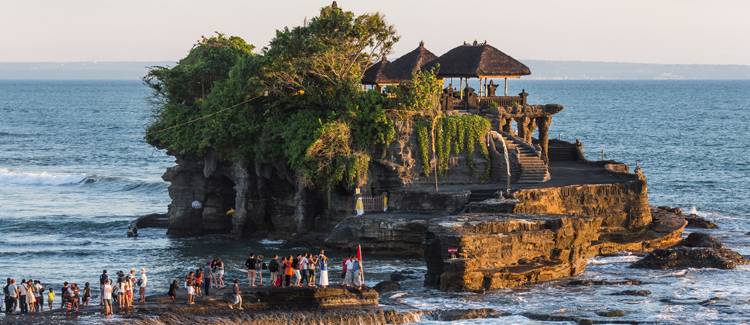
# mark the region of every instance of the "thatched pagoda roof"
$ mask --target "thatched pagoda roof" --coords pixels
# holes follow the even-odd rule
[[[425,48],[423,42],[420,42],[419,46],[415,49],[391,62],[384,59],[372,65],[363,73],[362,84],[393,84],[402,82],[411,79],[412,75],[430,62],[436,59],[437,56]]]
[[[485,43],[473,45],[465,44],[457,47],[449,51],[425,66],[426,70],[439,64],[438,77],[464,77],[468,78],[489,77],[499,78],[506,77],[518,77],[531,74],[530,70],[527,66],[492,46]]]
[[[386,78],[385,75],[385,70],[389,62],[384,56],[382,59],[369,67],[365,71],[362,78],[361,83],[367,85],[374,85],[376,84],[385,83]]]

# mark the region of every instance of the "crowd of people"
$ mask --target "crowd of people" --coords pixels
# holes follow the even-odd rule
[[[52,310],[57,296],[52,286],[48,286],[38,280],[25,279],[18,283],[12,278],[7,278],[6,284],[3,288],[5,310],[5,314],[13,314],[17,312],[21,314],[27,314],[40,313],[44,311],[44,300],[47,299],[47,310]],[[136,269],[132,268],[128,275],[121,271],[117,272],[116,284],[110,279],[106,270],[103,271],[100,277],[99,299],[105,315],[112,315],[113,302],[117,304],[120,310],[132,309],[137,287],[140,295],[140,303],[145,303],[148,280],[145,269],[142,268],[140,276],[136,276]],[[90,283],[86,282],[82,288],[75,282],[70,283],[65,280],[60,288],[60,308],[70,312],[78,312],[81,306],[88,306],[93,295]]]
[[[320,287],[324,288],[329,286],[329,260],[324,250],[317,254],[308,253],[281,257],[275,255],[267,260],[260,254],[250,253],[244,264],[250,288],[267,286],[271,288],[312,287]],[[99,277],[99,304],[104,315],[111,315],[115,305],[118,311],[133,310],[137,298],[139,304],[145,304],[149,280],[145,268],[140,268],[140,275],[136,274],[136,268],[131,268],[129,274],[119,270],[112,279],[105,269]],[[5,312],[9,314],[18,312],[22,314],[37,313],[44,311],[44,301],[46,297],[48,310],[52,310],[56,295],[54,289],[37,280],[25,279],[18,283],[13,278],[8,278],[3,289],[5,300]],[[213,290],[226,287],[225,280],[225,262],[219,258],[215,258],[187,273],[181,286],[186,290],[186,304],[195,304],[195,298],[209,296]],[[78,312],[80,307],[89,305],[92,295],[90,283],[86,282],[82,290],[77,283],[64,282],[60,290],[61,303],[60,307],[68,312]],[[342,259],[341,285],[345,287],[361,288],[364,283],[364,275],[360,258],[355,254]],[[235,278],[231,284],[232,298],[229,302],[229,308],[242,309],[242,302],[240,280]],[[172,280],[167,295],[176,302],[179,287],[178,280]]]

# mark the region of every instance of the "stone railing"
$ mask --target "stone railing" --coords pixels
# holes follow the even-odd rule
[[[363,206],[365,212],[386,212],[388,207],[388,196],[384,193],[376,196],[362,196],[362,200]]]
[[[479,102],[481,107],[488,106],[493,104],[498,107],[512,107],[515,105],[524,105],[522,96],[488,96],[486,97],[479,97]]]

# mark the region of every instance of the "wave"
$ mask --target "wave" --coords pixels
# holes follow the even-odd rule
[[[23,172],[15,171],[5,168],[0,168],[0,185],[34,185],[51,186],[70,185],[77,184],[85,180],[86,176],[85,174],[75,174],[71,173],[67,174],[63,173],[35,172]]]
[[[0,186],[14,185],[35,186],[104,186],[113,191],[136,191],[153,192],[166,190],[168,184],[164,182],[151,182],[120,177],[93,175],[88,175],[84,173],[58,173],[42,171],[43,172],[27,172],[17,171],[5,168],[0,168]]]

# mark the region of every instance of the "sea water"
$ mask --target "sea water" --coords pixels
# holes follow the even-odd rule
[[[167,238],[163,229],[142,229],[138,238],[126,238],[127,224],[137,215],[165,211],[169,201],[166,183],[160,179],[164,170],[174,164],[174,159],[146,144],[142,136],[152,113],[148,89],[140,81],[0,81],[0,280],[7,277],[40,279],[59,292],[62,281],[91,282],[95,287],[102,269],[114,271],[145,267],[150,275],[151,293],[164,293],[170,280],[182,276],[215,255],[227,260],[228,278],[245,279],[242,271],[245,254],[251,251],[264,254],[289,253],[280,242],[268,241],[259,243],[229,240],[220,236],[177,239]],[[555,116],[549,135],[569,141],[582,140],[588,159],[614,159],[634,166],[638,161],[648,176],[651,204],[696,208],[699,214],[718,223],[721,229],[709,231],[741,254],[750,254],[750,153],[750,81],[511,81],[511,93],[526,89],[531,103],[560,103],[566,108]],[[750,268],[743,266],[736,270],[697,269],[656,271],[627,268],[638,256],[627,255],[592,259],[581,278],[620,280],[626,278],[641,279],[644,285],[621,287],[602,286],[568,287],[563,280],[525,288],[487,293],[445,293],[423,287],[421,278],[405,280],[402,291],[386,294],[386,302],[397,308],[445,309],[490,307],[515,314],[499,321],[510,323],[538,323],[521,315],[525,313],[549,314],[604,319],[595,313],[612,309],[625,310],[626,316],[617,319],[663,323],[742,322],[750,319]],[[422,276],[427,268],[420,259],[366,258],[366,280],[371,286],[397,270],[410,269]],[[651,290],[651,296],[642,297],[610,295],[626,289]],[[333,261],[332,281],[337,281],[338,261]],[[477,320],[470,323],[488,323],[494,320]]]

